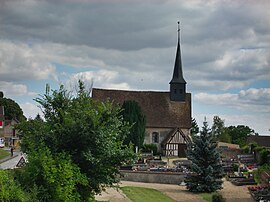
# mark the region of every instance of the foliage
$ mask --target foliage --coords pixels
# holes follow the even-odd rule
[[[270,163],[270,149],[266,147],[262,146],[258,146],[258,144],[256,143],[251,143],[246,147],[248,147],[250,151],[248,152],[252,153],[255,152],[257,153],[259,158],[258,159],[258,163],[261,165]]]
[[[108,102],[103,103],[92,100],[88,93],[84,88],[83,83],[79,81],[79,90],[73,98],[70,93],[61,86],[59,90],[50,90],[47,85],[45,94],[35,100],[41,105],[44,115],[45,121],[33,120],[20,124],[18,127],[22,135],[22,150],[28,154],[32,153],[34,148],[38,148],[43,144],[47,147],[52,156],[58,157],[64,161],[66,159],[61,155],[67,155],[66,158],[69,156],[71,160],[71,165],[76,165],[81,174],[86,176],[88,180],[87,186],[85,183],[76,186],[80,195],[85,197],[80,200],[84,201],[88,200],[88,192],[100,192],[103,186],[107,185],[111,185],[117,181],[116,175],[119,171],[118,168],[122,163],[130,161],[135,156],[130,148],[122,145],[121,137],[126,135],[129,130],[129,126],[123,122],[120,107],[117,107]],[[45,168],[49,170],[54,168]]]
[[[263,149],[259,151],[259,164],[261,165],[270,163],[270,149],[268,148],[263,148]]]
[[[157,145],[155,144],[143,144],[142,148],[142,152],[152,152],[153,150],[153,155],[156,155],[157,153]]]
[[[269,175],[270,173],[270,164],[266,164],[259,166],[257,170],[258,171],[253,171],[254,173],[254,177],[255,175],[256,182],[261,183],[261,175],[263,171],[264,173],[264,171],[268,173]]]
[[[191,169],[192,173],[188,175],[185,180],[186,184],[188,190],[194,192],[213,192],[221,188],[222,183],[223,171],[220,159],[220,155],[217,150],[217,145],[214,141],[214,138],[210,131],[206,122],[205,121],[202,130],[197,138],[195,138],[193,143],[188,144],[187,151],[187,158],[192,161]]]
[[[36,189],[36,196],[39,200],[44,201],[80,201],[80,194],[76,191],[77,186],[86,186],[88,182],[86,176],[80,173],[80,168],[71,162],[70,156],[63,153],[53,154],[51,152],[46,146],[40,144],[40,147],[32,149],[30,153],[28,153],[28,161],[27,165],[21,174],[19,180],[26,191],[31,192],[32,189]]]
[[[25,192],[22,189],[16,182],[14,179],[13,175],[7,170],[0,170],[0,201],[11,202],[21,202],[28,201],[28,199]]]
[[[215,116],[213,117],[212,134],[214,135],[215,139],[221,142],[225,142],[229,143],[231,142],[231,138],[227,132],[226,129],[225,124],[224,122],[226,121],[222,120],[219,116]]]
[[[151,202],[155,202],[159,201],[166,202],[171,202],[175,201],[164,194],[157,190],[153,189],[140,187],[136,187],[126,186],[127,187],[122,187],[121,189],[124,193],[131,201],[136,202],[140,202],[144,201]]]
[[[220,193],[216,193],[212,195],[212,202],[225,202],[225,200],[221,194]]]
[[[241,148],[241,149],[245,154],[249,154],[250,152],[250,146],[248,145],[246,145]]]
[[[192,123],[191,134],[192,137],[196,136],[199,132],[199,127],[197,123],[195,118],[192,118],[192,122],[190,123]]]
[[[0,106],[4,106],[5,114],[5,119],[8,120],[17,119],[18,121],[22,121],[26,120],[25,115],[24,117],[23,112],[19,105],[14,100],[7,98],[1,98],[0,96]]]
[[[239,164],[237,163],[233,163],[232,165],[233,171],[238,171],[239,167]]]
[[[227,133],[228,133],[231,138],[231,143],[235,144],[239,144],[241,147],[247,144],[246,139],[247,141],[247,137],[254,134],[254,130],[250,128],[247,126],[241,125],[237,125],[239,126],[230,126],[226,128]]]
[[[123,109],[122,114],[125,122],[132,124],[132,128],[131,126],[130,133],[126,135],[128,136],[123,136],[124,144],[129,145],[131,142],[134,146],[138,146],[139,150],[143,145],[145,134],[146,119],[142,112],[141,108],[137,102],[128,100],[129,101],[124,101],[122,108]]]

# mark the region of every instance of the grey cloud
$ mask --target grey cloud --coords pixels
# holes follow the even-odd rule
[[[199,93],[195,95],[195,100],[202,103],[210,105],[221,105],[238,109],[245,110],[254,111],[252,112],[269,113],[270,111],[270,88],[261,88],[259,89],[251,88],[246,90],[242,90],[236,94],[229,93],[219,94]]]
[[[242,87],[255,81],[266,79],[269,75],[269,42],[270,38],[269,31],[270,14],[263,12],[269,5],[266,0],[259,4],[251,3],[245,4],[241,1],[227,4],[223,2],[209,1],[202,2],[193,1],[189,2],[183,1],[149,1],[129,2],[87,1],[40,1],[7,1],[0,6],[0,37],[15,41],[22,41],[32,46],[33,60],[40,66],[49,67],[51,62],[56,62],[77,67],[104,69],[112,71],[117,71],[120,75],[117,82],[128,82],[132,89],[167,89],[174,63],[176,40],[176,20],[181,19],[181,34],[184,75],[188,83],[188,88],[192,90],[212,89],[216,90]],[[227,56],[230,61],[223,67],[218,67],[217,62],[225,60]],[[242,48],[248,50],[245,59],[240,60]],[[10,78],[2,72],[2,78],[15,81],[15,77]],[[20,78],[31,79],[27,74],[21,74]],[[24,60],[19,62],[24,66],[29,63]],[[46,75],[53,74],[52,68]],[[34,60],[36,56],[40,61]],[[16,67],[12,61],[11,65]]]

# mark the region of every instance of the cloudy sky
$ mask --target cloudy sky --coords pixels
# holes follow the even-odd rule
[[[181,21],[181,40],[183,69],[188,91],[192,93],[193,105],[193,115],[200,126],[205,115],[210,123],[213,116],[217,115],[224,119],[227,126],[241,124],[248,125],[260,134],[269,134],[270,120],[270,1],[265,0],[251,1],[183,0],[56,0],[0,0],[0,89],[4,92],[5,96],[13,99],[19,103],[27,117],[35,117],[38,112],[37,104],[32,100],[45,92],[45,86],[48,82],[53,89],[57,89],[60,84],[72,85],[76,80],[81,79],[97,88],[168,91],[173,69],[177,42],[177,21]]]

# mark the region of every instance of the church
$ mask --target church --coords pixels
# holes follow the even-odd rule
[[[183,76],[183,72],[181,54],[179,21],[178,23],[178,38],[175,62],[172,78],[169,83],[170,87],[170,91],[166,92],[154,91],[138,91],[116,90],[92,88],[92,98],[98,100],[103,101],[110,100],[121,105],[122,105],[125,100],[134,100],[139,104],[146,118],[146,130],[144,144],[156,144],[159,152],[165,156],[172,156],[185,157],[186,144],[192,141],[190,136],[191,124],[191,93],[186,93],[186,82]]]

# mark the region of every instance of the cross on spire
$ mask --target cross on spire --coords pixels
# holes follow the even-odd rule
[[[178,23],[178,43],[180,43],[180,21],[176,22]]]

